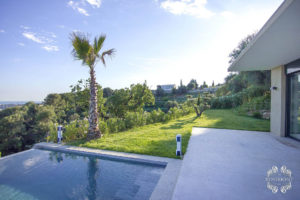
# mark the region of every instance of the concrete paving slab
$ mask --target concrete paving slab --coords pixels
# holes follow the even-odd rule
[[[246,199],[252,200],[267,199],[277,200],[278,199],[300,199],[300,143],[289,138],[281,138],[274,136],[270,133],[249,131],[200,128],[193,128],[187,151],[185,155],[175,188],[172,200],[181,200],[185,199],[192,200],[205,200],[209,199],[218,200],[231,199],[235,200]],[[279,179],[278,177],[287,178],[286,174],[280,172],[281,166],[286,166],[291,172],[291,179]],[[266,187],[268,182],[278,187],[278,191],[274,193]],[[280,190],[281,187],[289,184],[290,180],[292,187],[283,194]],[[267,173],[271,168],[276,165],[279,171],[270,174],[269,179],[267,179]]]

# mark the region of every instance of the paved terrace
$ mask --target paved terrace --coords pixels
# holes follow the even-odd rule
[[[183,160],[182,166],[173,195],[173,200],[206,200],[210,199],[217,200],[221,200],[228,199],[233,200],[250,199],[248,200],[270,199],[274,200],[281,199],[300,199],[300,142],[287,138],[281,138],[273,136],[269,133],[248,131],[200,128],[193,128],[187,152]],[[283,164],[292,171],[292,188],[284,194],[279,190],[275,194],[267,188],[267,181],[266,183],[267,171],[276,165],[280,169]]]

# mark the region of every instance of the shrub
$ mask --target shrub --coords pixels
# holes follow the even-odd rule
[[[253,98],[266,95],[269,92],[266,92],[266,88],[261,86],[252,86],[250,87],[245,89],[240,92],[230,95],[218,97],[213,98],[210,103],[211,104],[211,108],[218,109],[225,109],[238,107],[244,103],[251,101]]]
[[[261,113],[259,112],[254,112],[252,116],[256,118],[261,119],[262,117]]]
[[[88,127],[89,125],[87,120],[77,120],[79,121],[74,121],[69,123],[69,124],[65,126],[65,130],[63,134],[63,141],[68,142],[74,140],[82,139],[86,137],[88,131]]]
[[[109,133],[113,133],[122,131],[126,130],[126,128],[125,121],[123,119],[117,118],[111,118],[107,120],[107,125],[109,132]]]
[[[170,100],[166,102],[164,106],[168,109],[166,110],[170,110],[170,108],[178,107],[178,105],[177,101],[170,101]]]
[[[144,113],[138,112],[127,112],[125,116],[125,124],[127,129],[139,126],[142,126],[146,124],[146,120],[143,114]]]
[[[146,112],[146,110],[143,114],[143,118],[145,119],[145,123],[148,124],[152,124],[153,122],[153,121],[151,117],[151,113],[150,112]]]
[[[107,125],[108,124],[104,121],[99,121],[99,128],[102,134],[107,134],[109,131]]]
[[[193,112],[193,108],[185,104],[183,104],[177,107],[170,108],[169,112],[166,113],[161,110],[162,109],[154,110],[151,112],[126,112],[124,119],[118,118],[109,118],[107,121],[99,120],[99,127],[100,131],[104,134],[120,132],[128,129],[149,124],[160,122],[165,122],[170,120],[175,119]],[[78,120],[70,122],[69,124],[65,126],[65,130],[63,134],[64,141],[67,142],[74,140],[83,139],[85,138],[88,130],[88,123],[87,118],[83,120]],[[56,128],[58,124],[55,124],[49,134],[46,141],[50,141],[57,142],[57,133]]]

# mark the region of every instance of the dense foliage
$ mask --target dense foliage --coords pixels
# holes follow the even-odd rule
[[[21,107],[15,107],[6,109],[0,112],[0,150],[2,153],[2,155],[6,155],[15,152],[21,151],[30,148],[34,143],[44,140],[45,136],[55,129],[54,122],[55,124],[56,116],[53,107],[48,106],[44,106],[38,105],[32,102],[30,102]]]
[[[236,108],[243,105],[243,108],[247,110],[243,113],[251,112],[249,113],[257,113],[263,110],[269,110],[270,106],[270,93],[269,89],[271,84],[270,71],[249,71],[245,72],[240,72],[235,74],[231,73],[225,79],[225,84],[216,91],[216,97],[212,98],[211,103],[211,108]],[[233,63],[237,59],[240,54],[247,46],[255,36],[255,32],[242,40],[239,44],[229,55],[230,59],[229,63]]]
[[[166,122],[189,114],[193,112],[193,108],[187,105],[188,104],[184,104],[177,107],[173,107],[166,113],[159,109],[158,110],[154,110],[150,112],[143,111],[139,112],[130,112],[132,111],[127,112],[123,118],[116,117],[112,117],[106,120],[99,121],[99,125],[101,132],[105,134],[109,134],[124,131],[129,129],[159,122]],[[79,120],[73,121],[65,125],[64,141],[70,141],[84,139],[87,132],[88,124],[87,119],[82,119],[84,120]],[[48,141],[56,141],[57,134],[56,131],[52,131],[48,138],[47,137]]]

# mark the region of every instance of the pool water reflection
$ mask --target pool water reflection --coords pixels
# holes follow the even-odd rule
[[[112,160],[108,160],[96,158],[43,150],[34,149],[14,156],[5,158],[0,160],[0,199],[87,199],[93,200],[98,199],[116,200],[127,199],[149,199],[164,169],[163,167]]]

